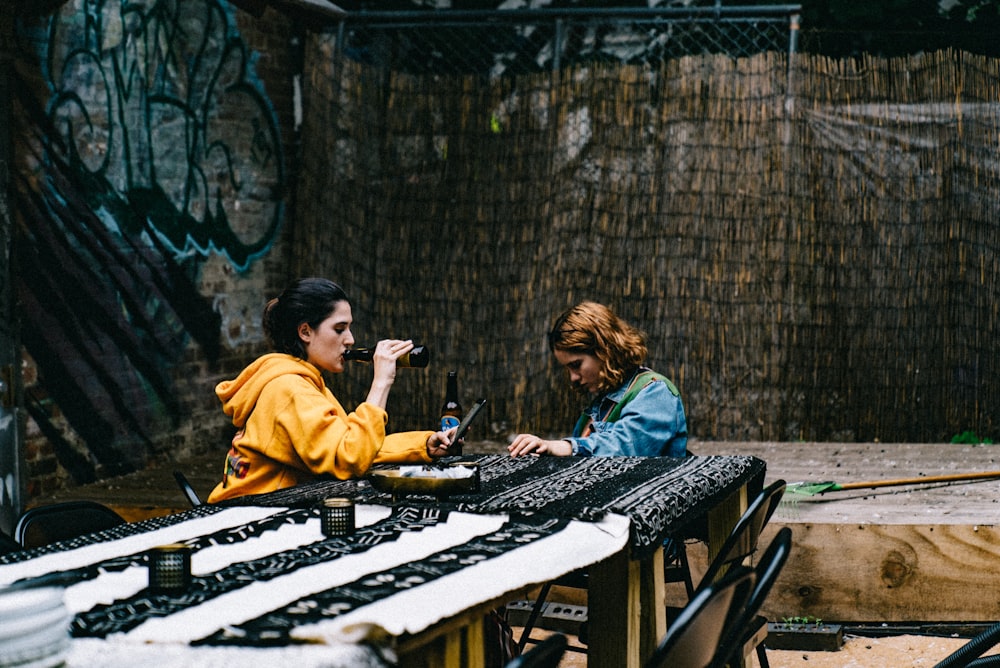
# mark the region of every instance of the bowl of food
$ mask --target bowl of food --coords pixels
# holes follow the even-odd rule
[[[422,466],[416,465],[370,471],[367,478],[375,489],[384,493],[389,493],[396,497],[408,495],[424,495],[444,497],[454,494],[471,493],[479,490],[479,466],[475,463],[459,462],[443,466]]]

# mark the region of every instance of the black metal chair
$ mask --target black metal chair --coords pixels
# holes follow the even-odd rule
[[[542,586],[538,593],[523,627],[521,635],[518,641],[518,650],[524,652],[528,644],[538,642],[531,635],[543,610],[551,588],[555,586],[586,590],[588,586],[588,577],[586,568],[569,573],[546,583]],[[577,647],[566,647],[570,651],[586,653],[586,649]],[[582,631],[579,637],[581,643],[586,643],[585,635]]]
[[[786,488],[786,481],[777,480],[762,490],[754,499],[733,528],[717,555],[710,563],[698,586],[700,588],[712,582],[734,564],[743,563],[756,552],[762,531],[779,505]]]
[[[113,510],[97,502],[81,500],[57,503],[28,509],[20,517],[15,528],[14,540],[23,548],[40,547],[52,543],[77,537],[89,533],[112,528],[125,523],[124,519]]]
[[[537,643],[534,647],[507,663],[506,668],[557,668],[568,646],[566,635],[555,633]]]
[[[759,559],[754,569],[756,581],[745,608],[728,633],[716,661],[713,665],[717,668],[727,665],[741,665],[742,657],[747,656],[751,651],[755,651],[761,668],[768,668],[769,664],[764,643],[767,636],[767,618],[759,614],[767,597],[788,559],[792,545],[792,530],[788,527],[783,527],[777,533]]]
[[[746,607],[756,580],[756,574],[750,569],[743,567],[734,567],[717,581],[699,589],[692,600],[683,608],[652,655],[645,664],[645,668],[706,668],[713,663],[720,651],[724,651],[722,643]]]
[[[758,549],[760,535],[779,505],[786,488],[786,481],[777,480],[766,487],[755,497],[733,528],[714,559],[710,562],[706,571],[696,588],[696,593],[705,588],[725,574],[729,569],[747,562]],[[758,645],[758,654],[762,667],[767,668],[763,645]],[[670,607],[667,610],[668,621],[680,614],[680,608]],[[763,631],[766,635],[766,623]]]
[[[22,550],[21,545],[10,536],[4,532],[0,530],[0,554],[6,554]]]
[[[686,550],[686,545],[683,538],[678,538],[665,547],[666,551],[664,562],[664,583],[683,583],[689,600],[695,595],[695,589]]]
[[[180,471],[175,470],[173,473],[175,480],[192,507],[196,507],[202,505],[203,503],[196,491],[189,482],[184,474]]]

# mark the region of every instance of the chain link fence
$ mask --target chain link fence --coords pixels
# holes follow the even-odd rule
[[[737,58],[770,51],[795,52],[800,10],[799,5],[749,6],[727,7],[718,4],[710,7],[548,9],[544,10],[355,12],[339,26],[337,44],[347,58],[409,74],[475,74],[492,77],[552,71],[579,64],[609,62],[656,66],[669,59],[692,55],[723,54]]]

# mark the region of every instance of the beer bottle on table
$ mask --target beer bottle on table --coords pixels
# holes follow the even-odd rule
[[[440,429],[443,431],[459,426],[463,414],[463,409],[458,398],[457,379],[457,371],[449,371],[447,376],[445,396],[441,410]],[[461,450],[460,446],[453,446],[448,450],[454,454],[461,454]]]
[[[429,360],[429,353],[426,347],[422,345],[415,345],[413,349],[408,353],[400,357],[396,361],[396,366],[407,368],[411,367],[418,368],[427,367]],[[345,350],[344,355],[345,360],[368,362],[372,361],[374,352],[373,348],[360,347],[356,347]]]

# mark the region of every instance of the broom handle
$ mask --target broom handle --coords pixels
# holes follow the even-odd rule
[[[873,481],[847,483],[839,485],[840,489],[854,489],[901,485],[939,482],[962,481],[992,478],[996,478],[1000,477],[1000,471],[992,471],[989,472],[950,474],[943,475]]]

